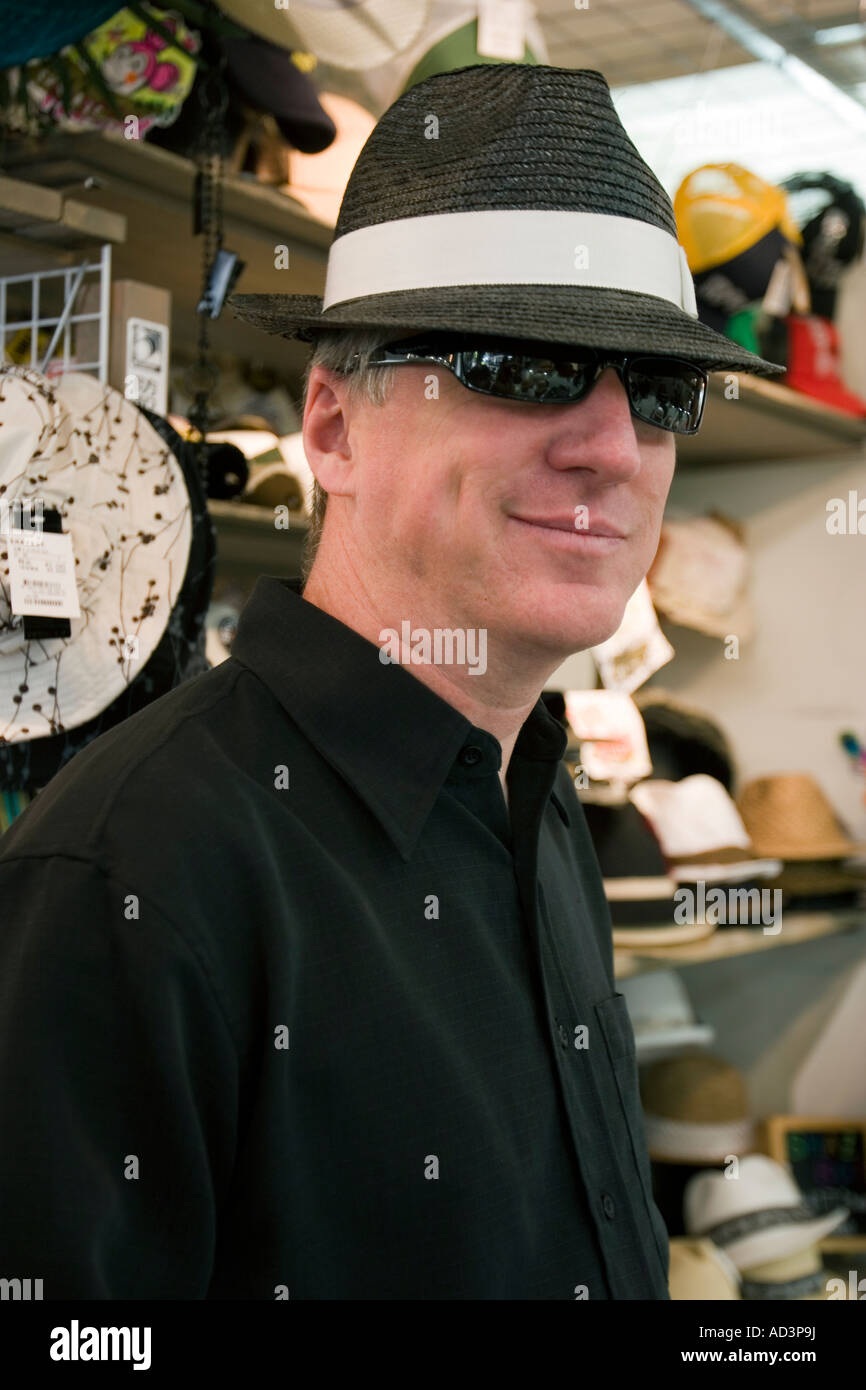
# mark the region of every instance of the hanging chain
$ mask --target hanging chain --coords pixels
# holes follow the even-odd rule
[[[195,364],[186,377],[192,397],[189,419],[197,433],[196,460],[203,487],[207,495],[207,452],[204,441],[211,422],[211,399],[220,374],[210,352],[210,279],[217,256],[223,247],[224,222],[223,211],[223,146],[228,97],[225,56],[221,54],[201,83],[197,94],[204,114],[195,151],[194,234],[202,235],[202,276],[198,315],[197,355]]]

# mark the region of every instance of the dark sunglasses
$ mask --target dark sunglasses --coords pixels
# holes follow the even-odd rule
[[[402,363],[431,362],[447,368],[468,389],[499,398],[543,404],[572,404],[586,399],[606,367],[614,367],[624,385],[633,415],[647,423],[677,434],[692,435],[699,430],[706,396],[707,374],[698,366],[676,358],[641,354],[603,352],[588,348],[549,348],[542,344],[487,343],[484,347],[465,345],[452,337],[440,343],[429,335],[377,348],[367,359],[370,366],[398,365]]]

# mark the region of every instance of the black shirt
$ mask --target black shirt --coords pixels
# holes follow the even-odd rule
[[[155,702],[77,754],[0,840],[0,1266],[5,1278],[43,1278],[44,1298],[399,1299],[667,1299],[667,1238],[651,1194],[631,1026],[613,978],[611,922],[586,822],[562,761],[566,733],[539,702],[520,731],[508,772],[509,810],[500,784],[501,746],[400,665],[382,664],[377,646],[300,597],[299,582],[261,578],[242,615],[230,659]]]

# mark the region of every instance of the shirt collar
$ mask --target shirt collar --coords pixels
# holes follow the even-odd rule
[[[367,805],[404,859],[409,859],[446,777],[459,779],[499,772],[502,748],[489,732],[482,730],[401,665],[381,662],[377,645],[301,596],[302,580],[260,576],[240,617],[230,656],[259,677],[321,755],[340,773]],[[520,730],[512,757],[551,763],[560,761],[567,742],[566,732],[539,700]]]

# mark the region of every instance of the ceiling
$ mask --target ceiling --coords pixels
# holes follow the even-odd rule
[[[531,0],[551,64],[571,68],[591,68],[602,72],[613,90],[763,63],[777,66],[786,54],[809,66],[866,110],[866,0],[859,11],[855,0]],[[473,0],[426,0],[430,8],[425,33],[409,51],[383,66],[369,70],[335,69],[320,61],[314,79],[318,88],[353,98],[378,118],[398,95],[433,34],[443,35],[451,18],[455,29],[475,12]],[[810,73],[795,75],[801,86],[807,86]],[[844,28],[848,33],[827,34]]]
[[[755,61],[755,55],[729,35],[721,25],[705,17],[697,0],[589,0],[585,9],[576,8],[574,0],[535,0],[538,17],[548,46],[550,62],[559,66],[602,70],[610,86],[622,86],[708,71]],[[814,42],[815,31],[866,22],[866,10],[859,13],[856,4],[837,0],[726,0],[720,8],[736,19],[744,20],[846,90],[863,99],[856,86],[866,82],[866,41],[831,43]]]

